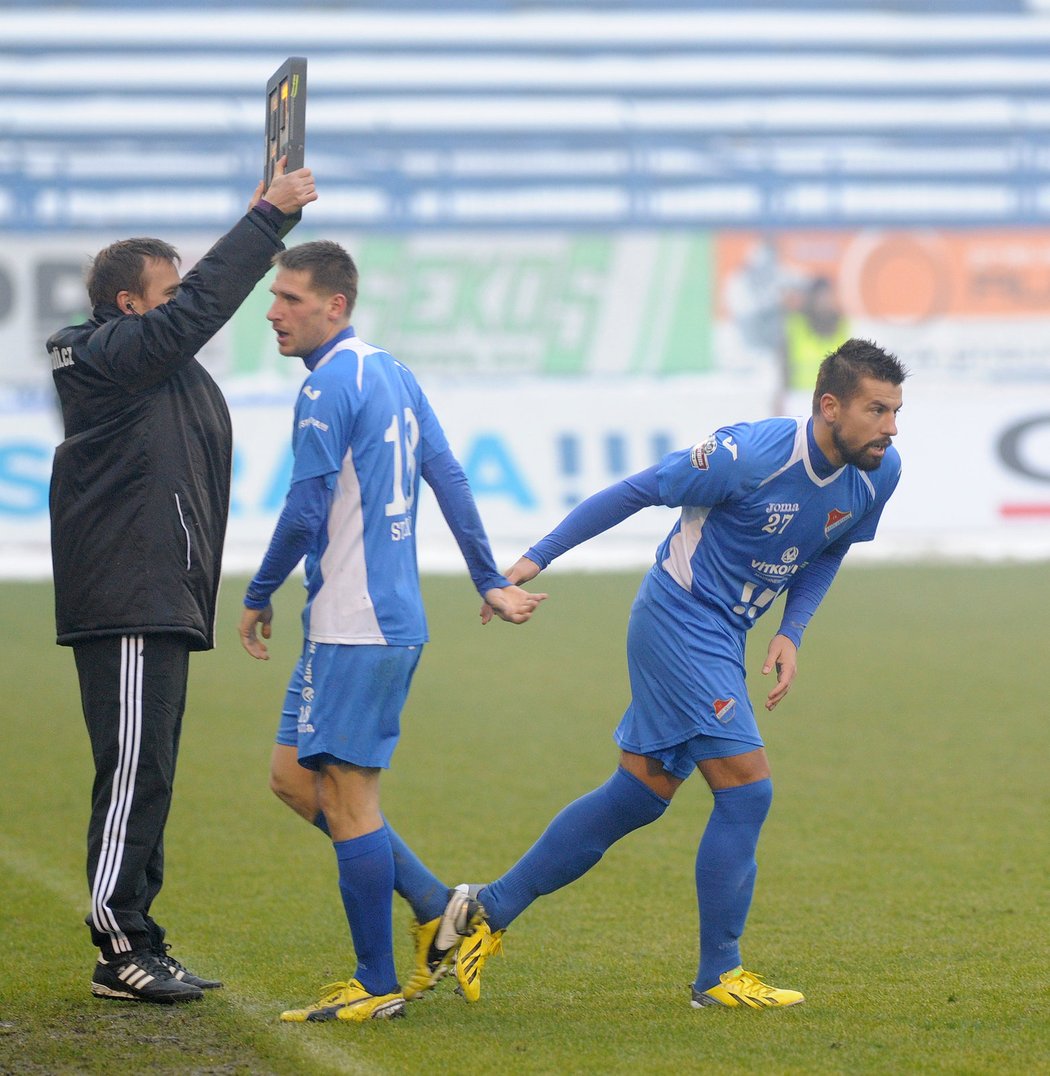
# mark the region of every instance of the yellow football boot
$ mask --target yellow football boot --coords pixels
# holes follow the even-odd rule
[[[321,1022],[336,1019],[359,1022],[371,1019],[379,1019],[403,1016],[405,1005],[404,996],[399,992],[378,996],[370,995],[357,979],[348,982],[332,983],[325,987],[319,1002],[305,1008],[282,1012],[280,1019],[287,1022]]]
[[[739,967],[721,975],[719,984],[705,991],[698,991],[694,985],[692,989],[692,1006],[696,1008],[708,1006],[723,1006],[730,1007],[743,1006],[756,1009],[789,1007],[804,1002],[804,995],[798,991],[776,988],[764,983],[759,976]]]
[[[451,970],[459,948],[464,938],[480,921],[483,910],[465,883],[449,891],[447,904],[442,915],[422,924],[414,920],[410,928],[414,943],[415,965],[412,973],[404,987],[404,997],[410,1000],[418,998],[431,989]]]
[[[503,930],[492,932],[487,923],[483,919],[473,934],[466,938],[460,946],[456,958],[455,969],[459,990],[468,1002],[478,1002],[480,995],[480,974],[488,957],[502,953]]]

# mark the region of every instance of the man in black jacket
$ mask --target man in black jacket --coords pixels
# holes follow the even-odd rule
[[[189,652],[213,647],[215,611],[230,492],[232,432],[224,397],[194,355],[228,321],[271,265],[286,218],[317,197],[309,169],[283,174],[283,161],[265,195],[260,183],[243,218],[180,281],[177,251],[162,240],[141,238],[114,243],[95,256],[86,283],[93,311],[90,321],[55,332],[48,344],[67,437],[55,450],[50,497],[58,643],[73,647],[95,767],[87,865],[92,907],[86,921],[100,953],[91,983],[95,996],[163,1003],[196,999],[220,982],[195,976],[169,954],[164,931],[149,914],[163,881],[163,833],[169,810],[186,692]]]

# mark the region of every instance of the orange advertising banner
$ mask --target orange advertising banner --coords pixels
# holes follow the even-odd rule
[[[858,230],[761,233],[725,232],[717,234],[715,250],[720,315],[729,317],[725,284],[750,271],[757,271],[764,263],[779,268],[781,289],[789,294],[817,276],[830,280],[841,311],[847,317],[902,324],[914,324],[941,318],[1014,318],[1045,317],[1050,309],[1050,231],[1016,231]]]

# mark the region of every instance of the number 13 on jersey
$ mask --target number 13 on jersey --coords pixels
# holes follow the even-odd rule
[[[396,413],[391,417],[391,421],[384,434],[384,441],[392,446],[392,498],[385,506],[386,517],[405,516],[413,506],[418,482],[416,450],[419,444],[420,432],[416,417],[412,409],[405,407],[403,413],[403,422]],[[411,537],[411,521],[406,519],[391,526],[391,535],[396,541]]]

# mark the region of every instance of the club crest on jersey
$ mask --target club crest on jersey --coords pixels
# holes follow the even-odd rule
[[[690,460],[693,467],[700,470],[707,470],[709,467],[709,458],[713,454],[717,447],[717,440],[713,434],[705,440],[694,446],[690,454]]]
[[[852,518],[852,512],[835,509],[831,509],[828,513],[824,529],[826,538],[835,529]]]
[[[713,702],[714,715],[718,721],[724,724],[728,723],[733,719],[736,705],[736,700],[732,698],[727,699],[715,699]]]

